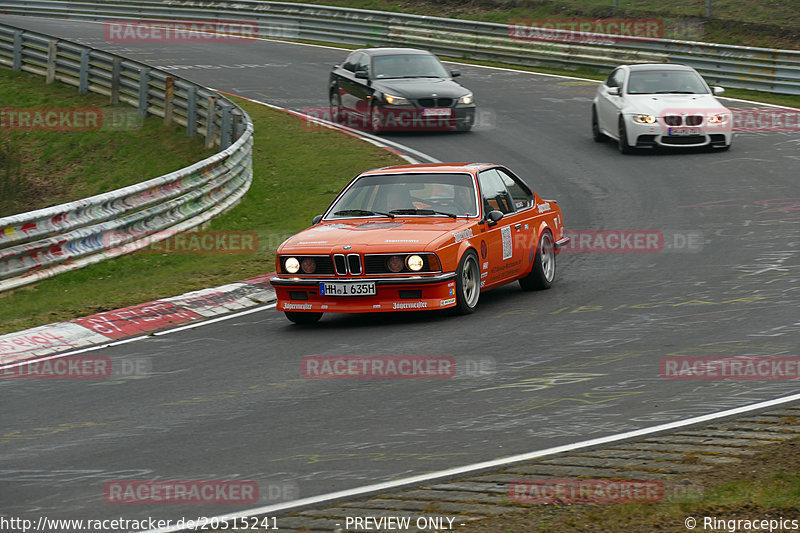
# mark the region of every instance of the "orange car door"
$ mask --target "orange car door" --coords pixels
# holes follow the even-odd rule
[[[481,243],[481,267],[482,285],[491,286],[502,283],[517,276],[522,265],[522,258],[515,252],[514,239],[514,234],[517,230],[516,225],[522,227],[515,209],[513,200],[496,169],[487,169],[478,174],[484,213],[484,218],[489,211],[500,211],[505,215],[495,224],[490,226],[491,222],[487,221],[482,224]]]

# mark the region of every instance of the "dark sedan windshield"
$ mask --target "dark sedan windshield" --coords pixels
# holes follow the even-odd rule
[[[366,216],[433,216],[437,215],[474,216],[478,214],[473,177],[469,174],[459,174],[432,173],[428,174],[408,174],[363,176],[350,186],[329,210],[326,220]]]
[[[708,90],[699,75],[692,71],[670,70],[635,70],[630,73],[627,90],[628,94],[707,94]]]
[[[372,58],[373,68],[373,76],[377,79],[408,78],[424,77],[447,78],[449,74],[436,57],[431,55],[413,54],[406,54],[402,55],[386,55],[376,56]]]

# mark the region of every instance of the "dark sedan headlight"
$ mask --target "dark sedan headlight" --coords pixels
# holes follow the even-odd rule
[[[473,94],[469,93],[465,95],[460,97],[458,101],[459,104],[469,105],[473,103]]]
[[[391,105],[395,105],[399,106],[406,105],[410,105],[409,100],[403,97],[388,94],[384,94],[384,98],[387,103]]]

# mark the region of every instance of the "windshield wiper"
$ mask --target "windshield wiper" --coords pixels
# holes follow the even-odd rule
[[[336,216],[359,215],[366,215],[364,216],[373,215],[379,215],[391,218],[395,218],[394,214],[367,210],[357,209],[349,209],[347,210],[343,210],[332,213]]]
[[[407,209],[395,209],[390,211],[390,213],[398,214],[400,215],[407,214],[428,215],[426,216],[435,215],[442,215],[450,217],[455,219],[457,216],[456,214],[447,212],[442,212],[429,209],[421,209],[409,208]]]
[[[679,91],[673,90],[675,91],[658,91],[654,94],[704,94],[702,93],[697,93],[693,91]]]

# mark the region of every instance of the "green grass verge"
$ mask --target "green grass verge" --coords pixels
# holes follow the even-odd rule
[[[73,88],[58,82],[46,86],[41,77],[2,68],[0,72],[0,107],[6,108],[3,127],[0,131],[0,217],[46,207],[109,191],[174,171],[213,154],[214,150],[206,150],[200,137],[187,137],[184,130],[176,125],[164,128],[162,119],[150,117],[141,122],[134,109],[128,106],[110,106],[108,98],[94,94],[81,95]],[[97,110],[104,116],[134,120],[117,120],[119,127],[132,126],[129,130],[111,130],[115,123],[106,119],[101,129],[93,131],[21,131],[9,127],[17,123],[16,115],[10,114],[8,109],[23,109],[27,111],[40,111],[48,109]]]
[[[347,0],[334,3],[337,7],[345,7],[473,20],[505,24],[519,19],[539,19],[558,20],[582,18],[647,18],[660,20],[663,24],[665,38],[776,48],[800,49],[800,11],[795,0],[774,0],[767,2],[756,0],[713,0],[711,17],[706,19],[706,0],[682,0],[678,2],[655,2],[651,0],[620,0],[615,12],[613,0],[484,0],[479,2],[458,0],[418,0]],[[330,0],[295,0],[302,3],[333,4]]]
[[[550,504],[534,505],[519,514],[477,521],[459,529],[465,533],[621,533],[685,533],[690,530],[684,523],[689,516],[697,520],[695,531],[752,531],[760,528],[749,529],[743,523],[731,528],[731,520],[760,520],[779,519],[800,521],[800,439],[795,438],[785,442],[759,447],[755,455],[743,458],[741,462],[721,464],[708,471],[673,474],[673,483],[677,482],[680,491],[667,489],[668,498],[659,503],[592,504]],[[705,517],[713,517],[719,521],[716,527],[703,527]],[[789,531],[792,527],[782,528],[772,526],[774,531]],[[787,423],[797,424],[796,417],[787,417]]]
[[[292,234],[309,225],[312,217],[324,210],[338,191],[356,174],[367,169],[405,162],[396,155],[350,136],[328,129],[308,125],[300,118],[240,99],[234,99],[250,113],[255,125],[255,146],[253,156],[254,180],[249,192],[237,206],[212,220],[206,229],[218,231],[255,231],[258,235],[258,254],[189,254],[142,252],[103,262],[12,291],[0,294],[0,334],[34,326],[141,303],[146,301],[239,280],[274,270],[274,253],[278,245]]]

